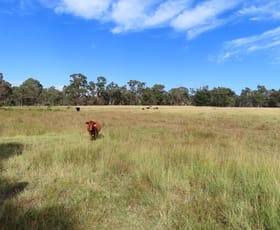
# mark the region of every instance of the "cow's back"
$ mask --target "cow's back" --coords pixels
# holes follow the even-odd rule
[[[101,124],[97,121],[96,122],[95,120],[96,124],[95,126],[98,131],[99,133],[102,127]]]

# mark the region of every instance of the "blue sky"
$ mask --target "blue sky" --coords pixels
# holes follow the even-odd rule
[[[0,72],[4,74],[4,79],[14,85],[18,85],[30,77],[39,80],[44,87],[54,86],[58,88],[69,84],[69,75],[75,73],[83,73],[90,80],[96,81],[97,76],[105,76],[109,84],[112,80],[120,86],[124,85],[130,80],[138,80],[144,82],[151,88],[154,84],[164,84],[167,90],[176,87],[183,86],[196,89],[206,85],[211,88],[219,86],[231,88],[237,92],[246,87],[256,89],[257,85],[264,85],[269,89],[280,89],[280,0],[274,0],[0,0]]]

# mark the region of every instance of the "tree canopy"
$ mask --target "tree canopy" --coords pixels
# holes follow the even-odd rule
[[[210,90],[208,86],[204,86],[198,89],[189,89],[183,86],[166,90],[164,85],[155,83],[152,87],[148,87],[146,83],[136,80],[129,80],[126,85],[119,86],[116,82],[108,82],[105,76],[97,76],[96,81],[92,80],[88,81],[87,77],[80,73],[70,74],[69,84],[64,86],[62,90],[57,89],[53,86],[48,88],[44,88],[40,81],[31,77],[26,80],[19,86],[12,86],[9,82],[5,81],[2,73],[0,73],[0,106],[17,105],[189,105],[202,106],[235,107],[280,107],[280,89],[268,89],[262,85],[257,85],[257,89],[252,89],[245,87],[238,96],[232,89],[224,87],[215,87]]]

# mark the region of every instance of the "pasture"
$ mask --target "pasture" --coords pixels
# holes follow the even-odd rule
[[[58,107],[48,108],[44,107],[0,108],[0,229],[160,229],[280,229],[280,109],[270,109],[174,107],[161,106],[156,110],[133,106],[100,106],[82,107],[80,112],[76,112],[75,107]],[[91,119],[99,120],[103,126],[100,137],[95,141],[91,142],[84,123]]]

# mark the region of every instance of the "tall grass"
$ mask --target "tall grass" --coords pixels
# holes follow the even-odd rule
[[[76,112],[74,108],[58,107],[53,109],[37,108],[21,108],[0,110],[0,164],[1,168],[0,183],[0,229],[226,229],[280,229],[280,142],[280,111],[273,109],[227,109],[184,107],[161,107],[157,110],[143,110],[139,107],[81,107],[81,112]],[[84,124],[89,119],[97,119],[103,123],[102,135],[94,142],[90,142]]]

